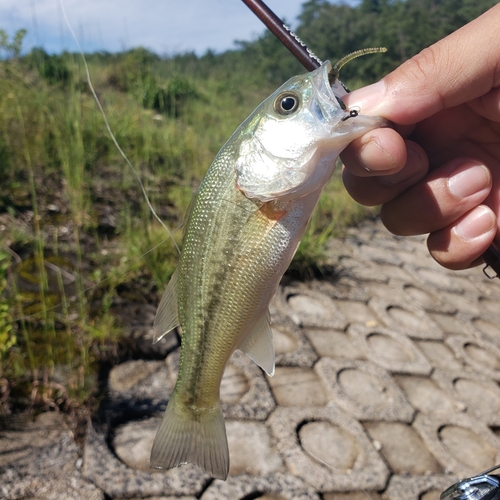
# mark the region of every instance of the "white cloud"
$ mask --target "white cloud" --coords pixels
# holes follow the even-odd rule
[[[69,20],[85,51],[100,50],[116,51],[141,45],[149,48],[160,54],[194,50],[200,55],[210,49],[221,51],[231,48],[235,39],[248,40],[263,32],[264,27],[241,0],[62,0]],[[28,29],[25,48],[40,45],[49,51],[75,50],[76,46],[71,38],[58,0],[0,0],[0,28],[4,29],[11,35],[21,28]],[[304,0],[267,0],[268,5],[281,17],[293,24]]]

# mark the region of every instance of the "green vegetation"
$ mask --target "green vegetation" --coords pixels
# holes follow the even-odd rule
[[[49,55],[39,47],[22,56],[23,29],[11,41],[0,29],[0,255],[0,413],[30,407],[74,408],[92,399],[98,366],[116,359],[124,329],[116,310],[121,303],[156,303],[175,265],[177,255],[174,243],[149,211],[136,176],[113,146],[87,84],[82,61],[77,54]],[[237,49],[220,54],[208,52],[202,57],[187,53],[163,59],[141,47],[121,54],[96,53],[86,55],[94,84],[116,138],[139,173],[154,207],[180,244],[182,218],[191,197],[219,148],[254,107],[288,77],[303,70],[273,36],[266,33],[253,42],[240,42]],[[342,80],[354,87],[375,80],[424,47],[486,10],[493,2],[447,0],[365,1],[356,8],[312,0],[305,3],[297,32],[318,55],[335,61],[353,50],[369,46],[387,46],[390,52],[357,60],[342,70]],[[307,276],[312,268],[321,268],[326,240],[367,215],[367,211],[349,199],[337,174],[327,187],[292,266],[294,271]]]

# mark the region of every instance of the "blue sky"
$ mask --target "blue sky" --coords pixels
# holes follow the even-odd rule
[[[77,49],[66,25],[60,3],[62,1],[69,20],[85,51],[107,50],[113,52],[140,46],[144,46],[161,55],[194,50],[199,55],[210,49],[220,52],[233,47],[233,40],[250,40],[263,32],[264,27],[244,3],[240,0],[0,0],[0,28],[5,30],[12,36],[16,30],[23,28],[28,30],[24,45],[27,50],[34,46],[43,46],[48,52],[73,51]],[[280,17],[293,27],[297,24],[296,19],[305,0],[267,0],[267,4]]]

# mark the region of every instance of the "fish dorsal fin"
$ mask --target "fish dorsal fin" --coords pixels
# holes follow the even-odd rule
[[[170,280],[166,288],[160,303],[158,307],[153,326],[153,343],[157,342],[171,331],[180,325],[178,317],[177,298],[177,289],[178,273],[176,269],[172,275]]]
[[[259,321],[245,342],[240,346],[240,350],[242,351],[251,359],[265,371],[268,375],[273,376],[274,372],[274,359],[275,357],[273,341],[273,335],[271,327],[269,310]]]

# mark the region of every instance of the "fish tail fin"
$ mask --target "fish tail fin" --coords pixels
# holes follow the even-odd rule
[[[175,399],[171,398],[164,415],[162,422],[154,440],[150,462],[151,468],[160,469],[169,469],[185,463],[193,463],[204,470],[213,477],[219,479],[226,479],[229,471],[229,454],[224,420],[219,402],[212,410],[197,414],[194,414],[176,404]]]

